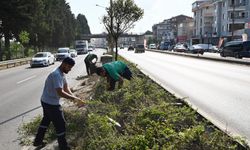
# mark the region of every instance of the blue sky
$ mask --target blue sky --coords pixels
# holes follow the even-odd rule
[[[139,33],[143,33],[148,30],[152,31],[152,27],[153,25],[162,21],[181,14],[193,17],[193,14],[191,10],[192,8],[192,3],[196,1],[194,0],[134,0],[134,1],[140,8],[144,9],[144,17],[134,25],[137,25],[132,29],[128,32]],[[86,16],[88,23],[90,27],[91,33],[96,34],[98,34],[104,32],[105,30],[102,23],[101,24],[101,19],[104,14],[106,14],[105,9],[101,7],[97,7],[96,4],[101,5],[99,6],[108,7],[109,5],[109,1],[111,0],[66,0],[69,4],[71,8],[71,10],[76,16],[80,13]]]

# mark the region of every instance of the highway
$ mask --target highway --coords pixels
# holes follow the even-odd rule
[[[249,79],[250,71],[249,66],[212,61],[210,60],[196,59],[188,57],[177,56],[147,51],[144,53],[134,53],[133,51],[121,50],[118,53],[130,61],[138,65],[141,70],[169,91],[175,94],[175,95],[188,101],[191,106],[208,119],[224,131],[230,132],[233,135],[239,135],[247,138],[249,143],[250,138],[250,108],[249,110],[250,102],[250,77]]]
[[[0,102],[0,136],[1,134],[0,143],[0,150],[14,150],[21,149],[19,144],[17,131],[19,126],[28,121],[39,114],[42,114],[42,110],[40,104],[40,99],[42,92],[45,80],[49,73],[60,65],[60,62],[56,62],[55,64],[48,67],[30,68],[30,65],[23,65],[21,66],[3,70],[0,70],[0,82],[1,80],[0,89],[0,95],[1,93]],[[71,87],[77,84],[76,77],[86,75],[86,70],[85,66],[84,59],[87,55],[79,55],[75,58],[76,64],[72,69],[66,76],[69,83]],[[99,55],[103,53],[102,49],[101,51],[97,51],[93,52]]]

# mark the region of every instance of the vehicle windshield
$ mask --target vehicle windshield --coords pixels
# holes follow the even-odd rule
[[[137,48],[144,48],[144,45],[137,45]]]
[[[85,45],[76,45],[76,48],[85,48]]]
[[[47,54],[45,53],[40,53],[38,54],[37,54],[33,57],[37,58],[42,57],[47,57]]]
[[[68,53],[68,50],[66,49],[62,49],[58,50],[58,53]]]

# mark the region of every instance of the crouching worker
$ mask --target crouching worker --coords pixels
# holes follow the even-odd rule
[[[43,117],[37,132],[33,145],[36,146],[44,146],[45,144],[43,141],[46,131],[50,123],[51,122],[52,122],[55,128],[58,142],[60,150],[66,150],[70,149],[65,138],[66,129],[65,128],[65,121],[61,106],[59,102],[61,97],[71,100],[79,104],[79,102],[83,102],[81,99],[73,95],[68,85],[65,75],[66,74],[70,71],[75,64],[75,62],[72,58],[68,57],[64,59],[59,67],[49,74],[45,82],[45,84],[41,98],[41,103],[43,110]]]
[[[93,70],[95,67],[95,63],[96,63],[98,58],[96,54],[88,54],[85,58],[84,60],[86,68],[87,74],[87,75],[91,75],[94,71]],[[95,61],[93,60],[96,59]]]
[[[120,61],[113,61],[115,62],[106,63],[101,67],[97,67],[96,69],[96,73],[100,76],[105,77],[107,78],[108,86],[108,88],[106,89],[110,90],[110,91],[115,89],[115,85],[116,81],[119,81],[119,85],[118,86],[119,88],[122,87],[123,83],[123,78],[128,79],[126,80],[131,80],[132,76],[132,74],[130,70],[125,63],[124,63]]]

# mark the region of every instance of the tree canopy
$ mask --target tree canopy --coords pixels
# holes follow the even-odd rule
[[[143,9],[139,8],[134,2],[134,0],[113,0],[115,1],[110,0],[111,3],[109,8],[107,8],[107,15],[104,15],[102,20],[104,25],[110,36],[111,38],[112,36],[111,41],[113,38],[113,42],[115,42],[116,50],[116,54],[115,58],[117,61],[117,55],[118,49],[117,42],[118,44],[118,39],[121,35],[122,34],[129,31],[130,29],[134,27],[134,23],[142,18],[144,13]]]
[[[0,60],[2,60],[2,54],[6,55],[6,59],[11,59],[11,50],[9,49],[10,45],[10,39],[14,38],[19,42],[19,35],[22,31],[26,31],[29,35],[29,41],[28,45],[31,47],[40,49],[51,48],[55,48],[65,46],[70,46],[77,37],[79,35],[85,33],[90,33],[90,31],[87,20],[84,15],[80,14],[75,19],[75,16],[71,11],[69,4],[64,0],[6,0],[0,0],[0,19],[1,23],[0,30],[0,35],[5,38],[5,42],[4,47],[5,49],[4,54],[0,46]]]

